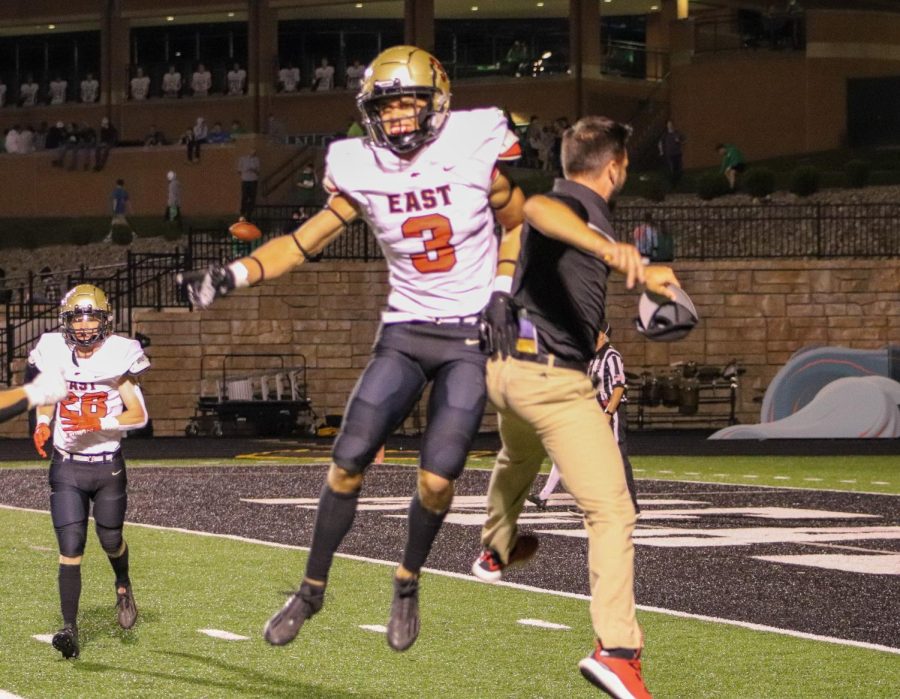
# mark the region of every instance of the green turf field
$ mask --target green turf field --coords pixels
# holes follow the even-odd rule
[[[423,588],[423,631],[418,643],[404,655],[389,650],[381,633],[360,629],[360,624],[385,624],[390,601],[390,570],[384,565],[341,559],[335,563],[326,610],[305,627],[297,641],[284,648],[269,648],[259,636],[264,621],[284,601],[281,593],[294,587],[305,555],[301,552],[240,541],[130,526],[125,530],[132,552],[132,574],[140,615],[136,628],[125,633],[114,624],[112,573],[92,534],[85,559],[81,617],[82,658],[65,662],[48,644],[32,639],[33,634],[50,634],[59,626],[55,543],[48,515],[0,509],[0,689],[25,697],[440,697],[444,699],[480,697],[591,697],[599,694],[579,676],[575,664],[591,647],[587,601],[427,574]],[[644,666],[647,681],[657,698],[894,697],[900,681],[897,655],[650,613],[639,614],[648,640]],[[250,637],[245,641],[222,641],[197,633],[208,627]],[[517,624],[524,617],[570,626],[572,630],[549,630]]]
[[[900,494],[900,458],[893,456],[839,456],[831,457],[759,456],[737,457],[638,456],[631,459],[637,478],[721,483]],[[128,460],[129,468],[155,467],[236,466],[307,464],[327,462],[327,456],[278,456],[278,452],[269,452],[250,458],[227,459],[155,460]],[[492,469],[494,462],[493,455],[479,453],[468,460],[467,468]],[[416,465],[417,455],[388,451],[386,461],[393,464]],[[0,462],[0,468],[47,468],[42,460]],[[545,462],[543,472],[549,472],[550,464]]]

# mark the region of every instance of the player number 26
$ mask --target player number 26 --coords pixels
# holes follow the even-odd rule
[[[60,405],[60,417],[73,418],[79,415],[86,416],[90,416],[99,418],[107,415],[107,392],[86,393],[82,395],[80,399],[75,394],[70,392],[68,396]],[[73,411],[80,401],[80,413]]]
[[[445,272],[453,268],[456,263],[455,249],[449,242],[453,233],[450,221],[447,217],[439,214],[430,214],[407,219],[402,226],[401,230],[405,238],[424,238],[424,253],[412,254],[411,259],[416,269],[422,273],[430,273]],[[431,233],[431,238],[425,238],[426,231]]]

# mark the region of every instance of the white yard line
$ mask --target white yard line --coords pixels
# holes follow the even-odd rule
[[[217,629],[198,629],[198,632],[213,638],[229,641],[239,641],[250,640],[250,637],[236,634],[228,631]]]
[[[900,649],[871,643],[814,634],[742,621],[709,616],[644,605],[636,605],[642,611],[658,613],[681,618],[704,621],[810,640],[880,651],[900,655]],[[289,550],[308,552],[310,548],[261,540],[229,534],[220,534],[174,527],[127,522],[128,526],[181,533],[211,538],[217,538]],[[545,589],[529,585],[507,582],[500,580],[496,585],[513,589],[585,601],[589,601],[590,597],[584,594]],[[472,575],[423,567],[424,572],[484,585]],[[396,567],[396,562],[349,554],[336,553],[336,557],[362,562],[392,567]],[[0,504],[0,509],[29,512],[49,515],[49,511]]]
[[[24,699],[19,695],[14,694],[1,689],[0,689],[0,699]]]

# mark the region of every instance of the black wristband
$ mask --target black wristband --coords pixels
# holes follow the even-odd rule
[[[308,261],[311,257],[311,256],[308,252],[302,245],[299,241],[295,233],[291,235],[291,236],[302,255],[304,259],[304,261]]]
[[[256,263],[259,268],[260,273],[260,277],[259,281],[261,282],[265,280],[265,273],[264,268],[260,260],[253,255],[250,255],[248,259],[252,260]]]

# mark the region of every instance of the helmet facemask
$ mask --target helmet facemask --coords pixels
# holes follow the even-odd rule
[[[447,113],[436,105],[442,97],[438,91],[421,88],[400,88],[379,90],[375,96],[360,97],[358,104],[363,117],[363,123],[371,140],[377,145],[386,147],[398,154],[408,153],[435,139],[438,135]],[[415,100],[414,117],[405,116],[384,120],[381,115],[381,106],[387,101],[404,98],[409,97]],[[413,117],[417,124],[417,129],[403,133],[392,133],[392,122],[408,120]],[[424,105],[420,105],[420,101],[424,101]]]

